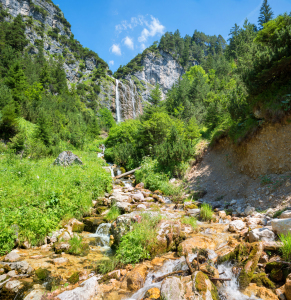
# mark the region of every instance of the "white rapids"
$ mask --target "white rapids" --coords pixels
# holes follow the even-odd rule
[[[116,119],[117,123],[120,123],[121,121],[120,103],[119,95],[119,91],[118,87],[119,85],[119,81],[117,78],[116,80]]]
[[[99,246],[103,248],[111,248],[109,247],[110,237],[110,233],[111,223],[102,223],[104,224],[100,224],[97,229],[95,234],[91,234],[90,237],[95,237],[97,246]]]

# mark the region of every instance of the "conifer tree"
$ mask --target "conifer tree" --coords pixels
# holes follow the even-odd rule
[[[161,92],[159,84],[157,84],[153,90],[152,90],[150,95],[149,100],[153,105],[158,105],[158,103],[162,100],[161,97]]]
[[[274,14],[269,4],[268,5],[268,0],[264,0],[264,1],[260,10],[260,14],[258,19],[258,23],[261,29],[263,28],[263,24],[264,24],[271,20]]]

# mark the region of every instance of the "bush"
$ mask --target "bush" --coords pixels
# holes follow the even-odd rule
[[[160,222],[161,218],[160,216],[151,216],[150,214],[142,213],[142,219],[140,223],[133,224],[133,230],[128,233],[124,236],[122,238],[116,253],[116,258],[120,263],[124,264],[133,263],[137,263],[144,259],[150,259],[152,251],[155,249],[157,230],[156,226]]]
[[[70,246],[69,253],[73,255],[82,256],[84,256],[88,254],[89,250],[90,249],[88,244],[83,242],[83,241],[82,237],[78,236],[79,235],[74,235],[69,241]]]
[[[281,249],[283,259],[287,261],[291,261],[291,234],[289,233],[286,235],[282,234],[278,236],[283,244],[283,247]]]
[[[213,215],[212,207],[208,204],[207,203],[203,203],[201,207],[200,214],[201,219],[205,221],[210,221],[212,219]]]

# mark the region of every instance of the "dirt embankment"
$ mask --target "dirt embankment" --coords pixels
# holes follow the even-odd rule
[[[233,200],[238,200],[238,205],[243,208],[249,205],[259,208],[264,209],[284,204],[287,205],[291,197],[291,121],[289,120],[282,124],[268,124],[263,127],[260,132],[244,143],[238,146],[234,144],[227,139],[223,139],[214,147],[206,152],[201,162],[192,168],[188,176],[189,185],[194,190],[203,190],[208,193],[203,197],[204,201],[220,206]]]

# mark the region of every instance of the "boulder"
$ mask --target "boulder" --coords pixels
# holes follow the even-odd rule
[[[23,283],[17,280],[11,280],[13,281],[8,281],[4,286],[1,291],[1,293],[2,299],[10,299],[13,293],[14,294],[16,295],[23,287]],[[7,298],[6,297],[7,294]]]
[[[256,228],[256,226],[257,228],[259,224],[262,224],[262,219],[258,218],[249,218],[247,221],[247,226],[252,229]]]
[[[271,291],[273,290],[268,289],[265,287],[259,287],[254,283],[250,283],[248,287],[244,290],[243,294],[244,294],[249,297],[258,297],[258,298],[249,298],[251,299],[255,299],[270,300],[278,300],[278,297]]]
[[[126,274],[126,276],[123,281],[122,286],[125,287],[131,291],[136,291],[143,287],[145,282],[146,277],[148,272],[148,266],[141,264],[143,265],[138,265],[131,270],[131,271]]]
[[[143,204],[139,204],[137,207],[138,210],[145,210],[148,208]]]
[[[145,295],[144,299],[159,300],[161,295],[160,289],[155,287],[156,288],[152,288],[147,291]]]
[[[284,287],[285,293],[285,298],[286,296],[287,300],[291,300],[291,275],[290,273],[286,279],[286,282]]]
[[[188,215],[196,217],[197,216],[200,214],[200,209],[196,208],[198,209],[188,209],[187,212]]]
[[[97,229],[100,224],[105,223],[105,222],[103,217],[86,217],[84,218],[83,219],[83,223],[85,224],[84,229],[84,230],[88,232],[95,233]]]
[[[66,291],[58,295],[59,300],[89,300],[91,299],[98,294],[99,285],[96,276],[94,276],[89,279],[85,281],[78,287],[72,290],[68,291]]]
[[[130,212],[131,210],[131,204],[127,202],[116,202],[116,208],[117,206],[121,213],[123,213]]]
[[[286,219],[291,218],[291,210],[287,210],[283,212],[282,213],[279,218],[282,219]]]
[[[250,215],[255,212],[255,208],[250,206],[246,206],[248,207],[244,210],[244,212],[246,216]]]
[[[263,241],[270,242],[275,241],[275,235],[273,231],[267,228],[256,228],[258,229],[253,229],[253,230],[249,232],[249,240],[251,243],[254,242],[259,241]]]
[[[131,194],[131,198],[136,201],[141,202],[145,200],[143,199],[145,199],[143,194],[141,192],[137,192],[139,193]]]
[[[15,262],[20,260],[22,258],[14,251],[12,251],[4,257],[4,261],[11,262]]]
[[[273,219],[271,222],[272,227],[274,232],[275,232],[279,235],[280,234],[288,235],[286,234],[291,233],[291,218],[287,218],[289,219]]]
[[[68,263],[68,259],[64,257],[58,257],[60,258],[56,258],[52,260],[53,264],[56,265],[66,265]]]
[[[32,274],[34,270],[33,269],[29,264],[28,262],[24,261],[20,261],[18,262],[14,262],[9,264],[11,270],[15,270],[19,273],[17,274],[23,274],[30,275]]]
[[[246,226],[246,224],[241,220],[233,220],[235,221],[231,221],[229,224],[229,231],[232,232],[238,232],[245,228]]]
[[[71,151],[63,151],[57,158],[54,162],[55,165],[65,166],[65,167],[73,164],[77,164],[81,165],[83,164],[80,158],[72,153]]]
[[[43,289],[36,289],[32,291],[23,299],[26,300],[41,300],[43,299],[43,295],[47,292]]]
[[[218,214],[220,218],[225,219],[226,217],[226,212],[222,210],[223,211],[219,211]]]

